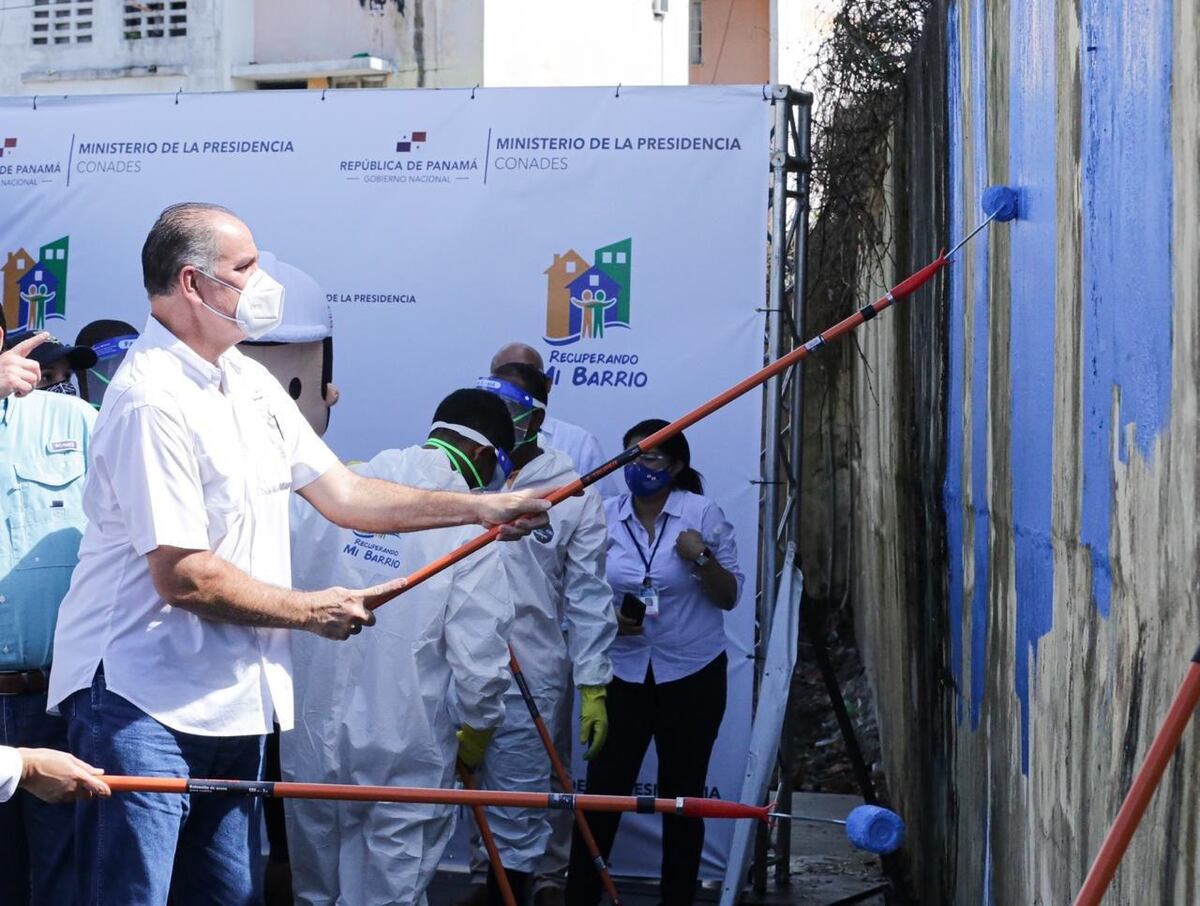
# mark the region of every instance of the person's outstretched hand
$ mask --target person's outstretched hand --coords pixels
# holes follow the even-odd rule
[[[550,508],[550,503],[539,496],[537,491],[526,490],[517,492],[480,494],[475,496],[478,506],[480,523],[488,527],[499,526],[499,539],[505,541],[516,540],[549,523],[549,518],[546,511]]]
[[[17,344],[11,349],[0,354],[0,398],[12,395],[22,397],[35,390],[41,378],[40,364],[28,357],[29,353],[50,338],[50,333],[42,332]]]
[[[109,797],[112,793],[102,778],[103,771],[88,764],[68,753],[51,749],[17,748],[23,763],[22,777],[19,786],[45,802],[58,803],[79,799],[89,799],[95,796]]]

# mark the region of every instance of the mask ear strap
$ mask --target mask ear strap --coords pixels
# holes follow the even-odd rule
[[[459,473],[463,474],[460,462],[466,464],[475,480],[476,487],[483,488],[484,484],[473,462],[463,452],[453,445],[438,438],[429,437],[425,445],[436,447],[446,454],[453,468]]]

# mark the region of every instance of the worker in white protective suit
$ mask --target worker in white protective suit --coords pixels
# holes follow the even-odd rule
[[[556,715],[572,713],[569,702],[562,708],[572,677],[583,698],[580,741],[588,747],[586,758],[599,753],[608,730],[604,694],[613,672],[607,652],[617,633],[610,586],[605,577],[606,524],[602,501],[593,488],[567,499],[549,512],[551,523],[520,542],[507,545],[500,551],[514,599],[515,615],[509,641],[538,709],[554,735]],[[557,450],[539,448],[538,437],[548,390],[540,370],[525,364],[508,364],[476,384],[503,399],[513,420],[515,435],[511,488],[551,490],[578,478],[569,457]],[[550,786],[551,764],[520,689],[514,683],[505,696],[505,718],[485,756],[479,777],[482,787],[499,790],[547,790]],[[519,903],[523,903],[550,838],[551,827],[545,810],[489,808],[489,822],[508,878]],[[477,848],[472,863],[476,883],[464,904],[502,903],[496,881],[488,865],[481,846]]]
[[[552,448],[566,455],[580,474],[587,474],[608,460],[599,441],[591,431],[583,427],[546,414],[541,425],[538,444],[544,449]],[[502,366],[512,364],[527,364],[543,374],[544,368],[542,356],[533,346],[519,342],[511,342],[500,348],[491,359],[490,369],[493,374]],[[602,498],[617,497],[625,492],[625,488],[611,473],[592,485]],[[567,814],[568,821],[566,846],[562,855],[562,868],[565,873],[570,837],[569,818]],[[546,374],[548,395],[552,387],[550,375]]]
[[[313,644],[297,639],[293,651],[297,728],[282,735],[281,756],[284,780],[453,788],[456,757],[475,768],[504,712],[504,693],[510,682],[506,641],[514,612],[500,553],[507,546],[493,543],[377,610],[377,626],[348,643]],[[290,800],[287,804],[287,831],[297,904],[421,904],[453,828],[454,808],[447,806]],[[380,453],[356,471],[425,489],[498,489],[511,470],[506,451],[513,446],[513,431],[506,407],[492,394],[473,389],[455,391],[439,405],[426,444]],[[372,576],[371,584],[409,574],[479,534],[478,525],[402,535],[372,535],[340,529],[306,506],[293,521],[293,572],[296,588],[324,587],[324,582],[353,586]]]

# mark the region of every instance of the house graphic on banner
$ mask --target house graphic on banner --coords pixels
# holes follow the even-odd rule
[[[553,262],[544,272],[547,279],[547,312],[545,341],[552,345],[561,346],[575,343],[582,339],[602,339],[608,327],[630,328],[631,238],[596,249],[592,265],[573,249],[561,254],[555,254]]]
[[[66,317],[67,286],[67,268],[69,256],[69,237],[64,236],[53,242],[42,246],[36,258],[23,248],[7,253],[6,260],[0,271],[3,275],[2,307],[6,330],[13,333],[44,328],[48,319],[62,319]]]

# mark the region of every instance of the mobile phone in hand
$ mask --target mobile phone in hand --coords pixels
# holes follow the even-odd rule
[[[644,619],[646,608],[645,602],[637,596],[631,593],[625,593],[620,608],[620,612],[623,617],[637,625],[642,625]]]

